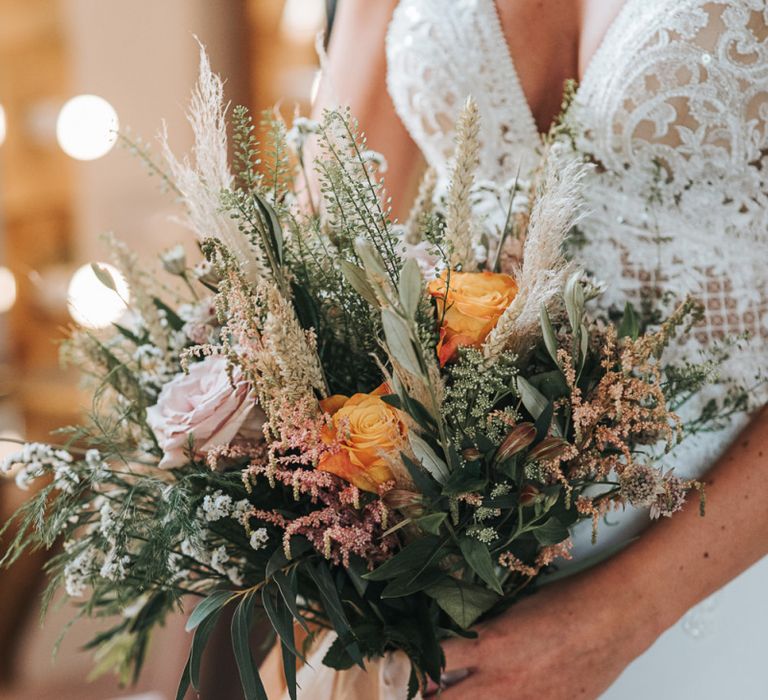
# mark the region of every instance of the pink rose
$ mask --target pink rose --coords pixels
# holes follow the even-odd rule
[[[228,363],[223,357],[212,356],[191,365],[187,374],[180,374],[163,387],[156,404],[147,409],[147,422],[152,429],[164,454],[159,466],[163,468],[179,467],[187,462],[190,442],[194,445],[194,453],[203,455],[215,447],[229,444],[238,433],[254,407],[255,403],[250,384],[243,376],[239,368],[235,367],[232,372],[233,385],[227,370]]]

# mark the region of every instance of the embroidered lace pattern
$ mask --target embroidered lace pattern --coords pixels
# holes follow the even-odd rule
[[[616,307],[662,288],[681,297],[692,293],[706,305],[706,318],[685,347],[676,347],[672,354],[690,357],[713,343],[744,332],[753,338],[725,367],[726,378],[749,386],[768,362],[768,14],[764,0],[627,0],[589,65],[568,116],[578,151],[595,162],[584,187],[591,214],[580,225],[584,243],[579,252],[582,264],[608,285],[603,304]],[[401,0],[388,34],[389,88],[397,109],[428,161],[439,169],[453,149],[453,125],[458,108],[469,93],[477,100],[483,122],[480,179],[508,181],[519,167],[525,177],[535,165],[540,139],[505,42],[493,0]],[[722,432],[701,435],[676,452],[675,466],[682,475],[701,473],[730,441],[744,419]],[[684,408],[694,414],[710,396]]]

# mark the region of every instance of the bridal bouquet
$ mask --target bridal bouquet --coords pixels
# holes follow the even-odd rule
[[[579,166],[549,162],[531,188],[517,182],[505,195],[506,223],[495,228],[477,215],[477,200],[489,192],[473,180],[478,151],[478,114],[470,100],[461,114],[450,189],[439,198],[427,176],[412,215],[403,226],[391,221],[379,176],[384,166],[344,111],[328,111],[320,123],[298,118],[290,129],[272,118],[267,147],[260,154],[250,116],[238,107],[227,120],[221,85],[202,54],[200,79],[189,110],[196,143],[190,157],[177,159],[162,138],[165,166],[152,166],[180,201],[205,259],[191,267],[181,247],[163,254],[162,264],[180,292],[146,272],[124,243],[110,241],[114,260],[131,287],[131,302],[124,319],[106,334],[77,330],[64,354],[94,379],[93,414],[86,425],[61,431],[62,447],[28,443],[1,467],[34,492],[13,521],[15,536],[4,558],[9,564],[30,547],[57,547],[49,563],[52,591],[61,586],[79,603],[79,614],[104,618],[107,629],[92,642],[99,669],[116,669],[126,682],[139,673],[154,628],[192,599],[200,599],[188,619],[192,647],[177,696],[198,685],[201,655],[222,610],[233,610],[232,642],[246,698],[266,697],[249,647],[249,630],[258,619],[268,620],[280,641],[290,696],[296,698],[296,663],[308,650],[294,640],[295,625],[314,635],[329,629],[337,635],[323,663],[340,670],[399,649],[412,661],[410,696],[430,677],[438,681],[444,661],[440,641],[450,636],[473,636],[472,624],[506,609],[544,571],[569,554],[569,528],[584,518],[597,523],[611,508],[649,507],[651,517],[670,516],[681,508],[692,484],[665,468],[665,454],[688,433],[719,417],[714,409],[691,425],[677,418],[674,408],[713,379],[716,362],[673,367],[662,361],[663,349],[699,319],[699,306],[690,300],[652,326],[630,305],[614,319],[590,314],[587,303],[601,292],[564,257],[564,242],[578,215]],[[106,267],[94,266],[104,285],[116,287]],[[319,198],[309,192],[310,172],[319,184]],[[230,125],[235,163],[227,161]]]

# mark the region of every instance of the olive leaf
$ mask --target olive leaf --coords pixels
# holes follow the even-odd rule
[[[91,263],[90,266],[94,274],[100,283],[112,291],[118,293],[117,287],[114,278],[109,269],[104,266],[97,263]]]
[[[377,308],[380,306],[379,301],[373,288],[370,283],[364,270],[348,261],[344,260],[341,263],[341,269],[344,276],[347,281],[358,294],[370,304]]]
[[[549,354],[553,360],[558,366],[560,365],[557,354],[558,350],[558,346],[556,336],[546,306],[542,305],[540,313],[540,322],[545,346]]]
[[[448,467],[444,461],[440,459],[433,449],[426,441],[411,430],[408,435],[409,441],[415,455],[423,468],[437,481],[441,484],[444,484],[450,473]]]
[[[417,376],[422,376],[422,369],[411,339],[410,331],[405,320],[390,308],[383,308],[381,316],[387,347],[393,359],[409,372]]]
[[[411,258],[406,261],[401,271],[399,286],[399,296],[404,310],[409,319],[414,319],[422,296],[422,279],[418,264],[415,260]]]

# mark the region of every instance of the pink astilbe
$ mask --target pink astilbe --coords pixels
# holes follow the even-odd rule
[[[220,471],[227,467],[230,463],[239,461],[247,458],[251,460],[258,459],[263,459],[266,455],[266,446],[263,442],[237,441],[232,444],[215,446],[206,453],[206,462],[210,469],[214,471]]]
[[[633,462],[633,448],[639,444],[653,444],[663,440],[670,448],[677,439],[680,420],[667,406],[663,390],[660,365],[649,356],[645,344],[627,339],[619,343],[614,329],[608,328],[601,339],[601,362],[604,372],[596,387],[585,397],[576,383],[576,375],[570,353],[561,349],[558,353],[558,359],[564,370],[565,379],[570,391],[570,406],[578,456],[569,463],[569,475],[603,479],[613,471],[619,474]]]
[[[572,542],[570,538],[562,542],[554,545],[546,546],[540,549],[534,562],[532,565],[526,564],[511,552],[505,552],[500,555],[498,561],[501,566],[530,578],[537,576],[542,569],[548,566],[557,559],[571,559]]]
[[[308,397],[295,401],[283,400],[274,404],[274,412],[272,417],[265,425],[265,431],[271,438],[269,449],[272,464],[290,464],[308,466],[316,466],[325,454],[338,448],[325,443],[322,438],[322,432],[331,422],[330,416],[316,410],[316,401]]]
[[[362,504],[362,494],[358,488],[329,473],[301,467],[290,468],[278,465],[271,467],[262,464],[251,466],[247,473],[250,480],[260,475],[272,478],[277,482],[292,488],[296,500],[308,496],[311,503],[319,507],[310,513],[290,519],[275,511],[255,510],[252,517],[272,524],[283,530],[283,544],[287,557],[291,557],[290,540],[295,535],[301,535],[308,539],[319,552],[334,564],[348,566],[352,555],[362,558],[370,569],[390,557],[399,542],[393,535],[384,536],[391,515],[382,498],[391,484],[383,486],[379,497]]]

